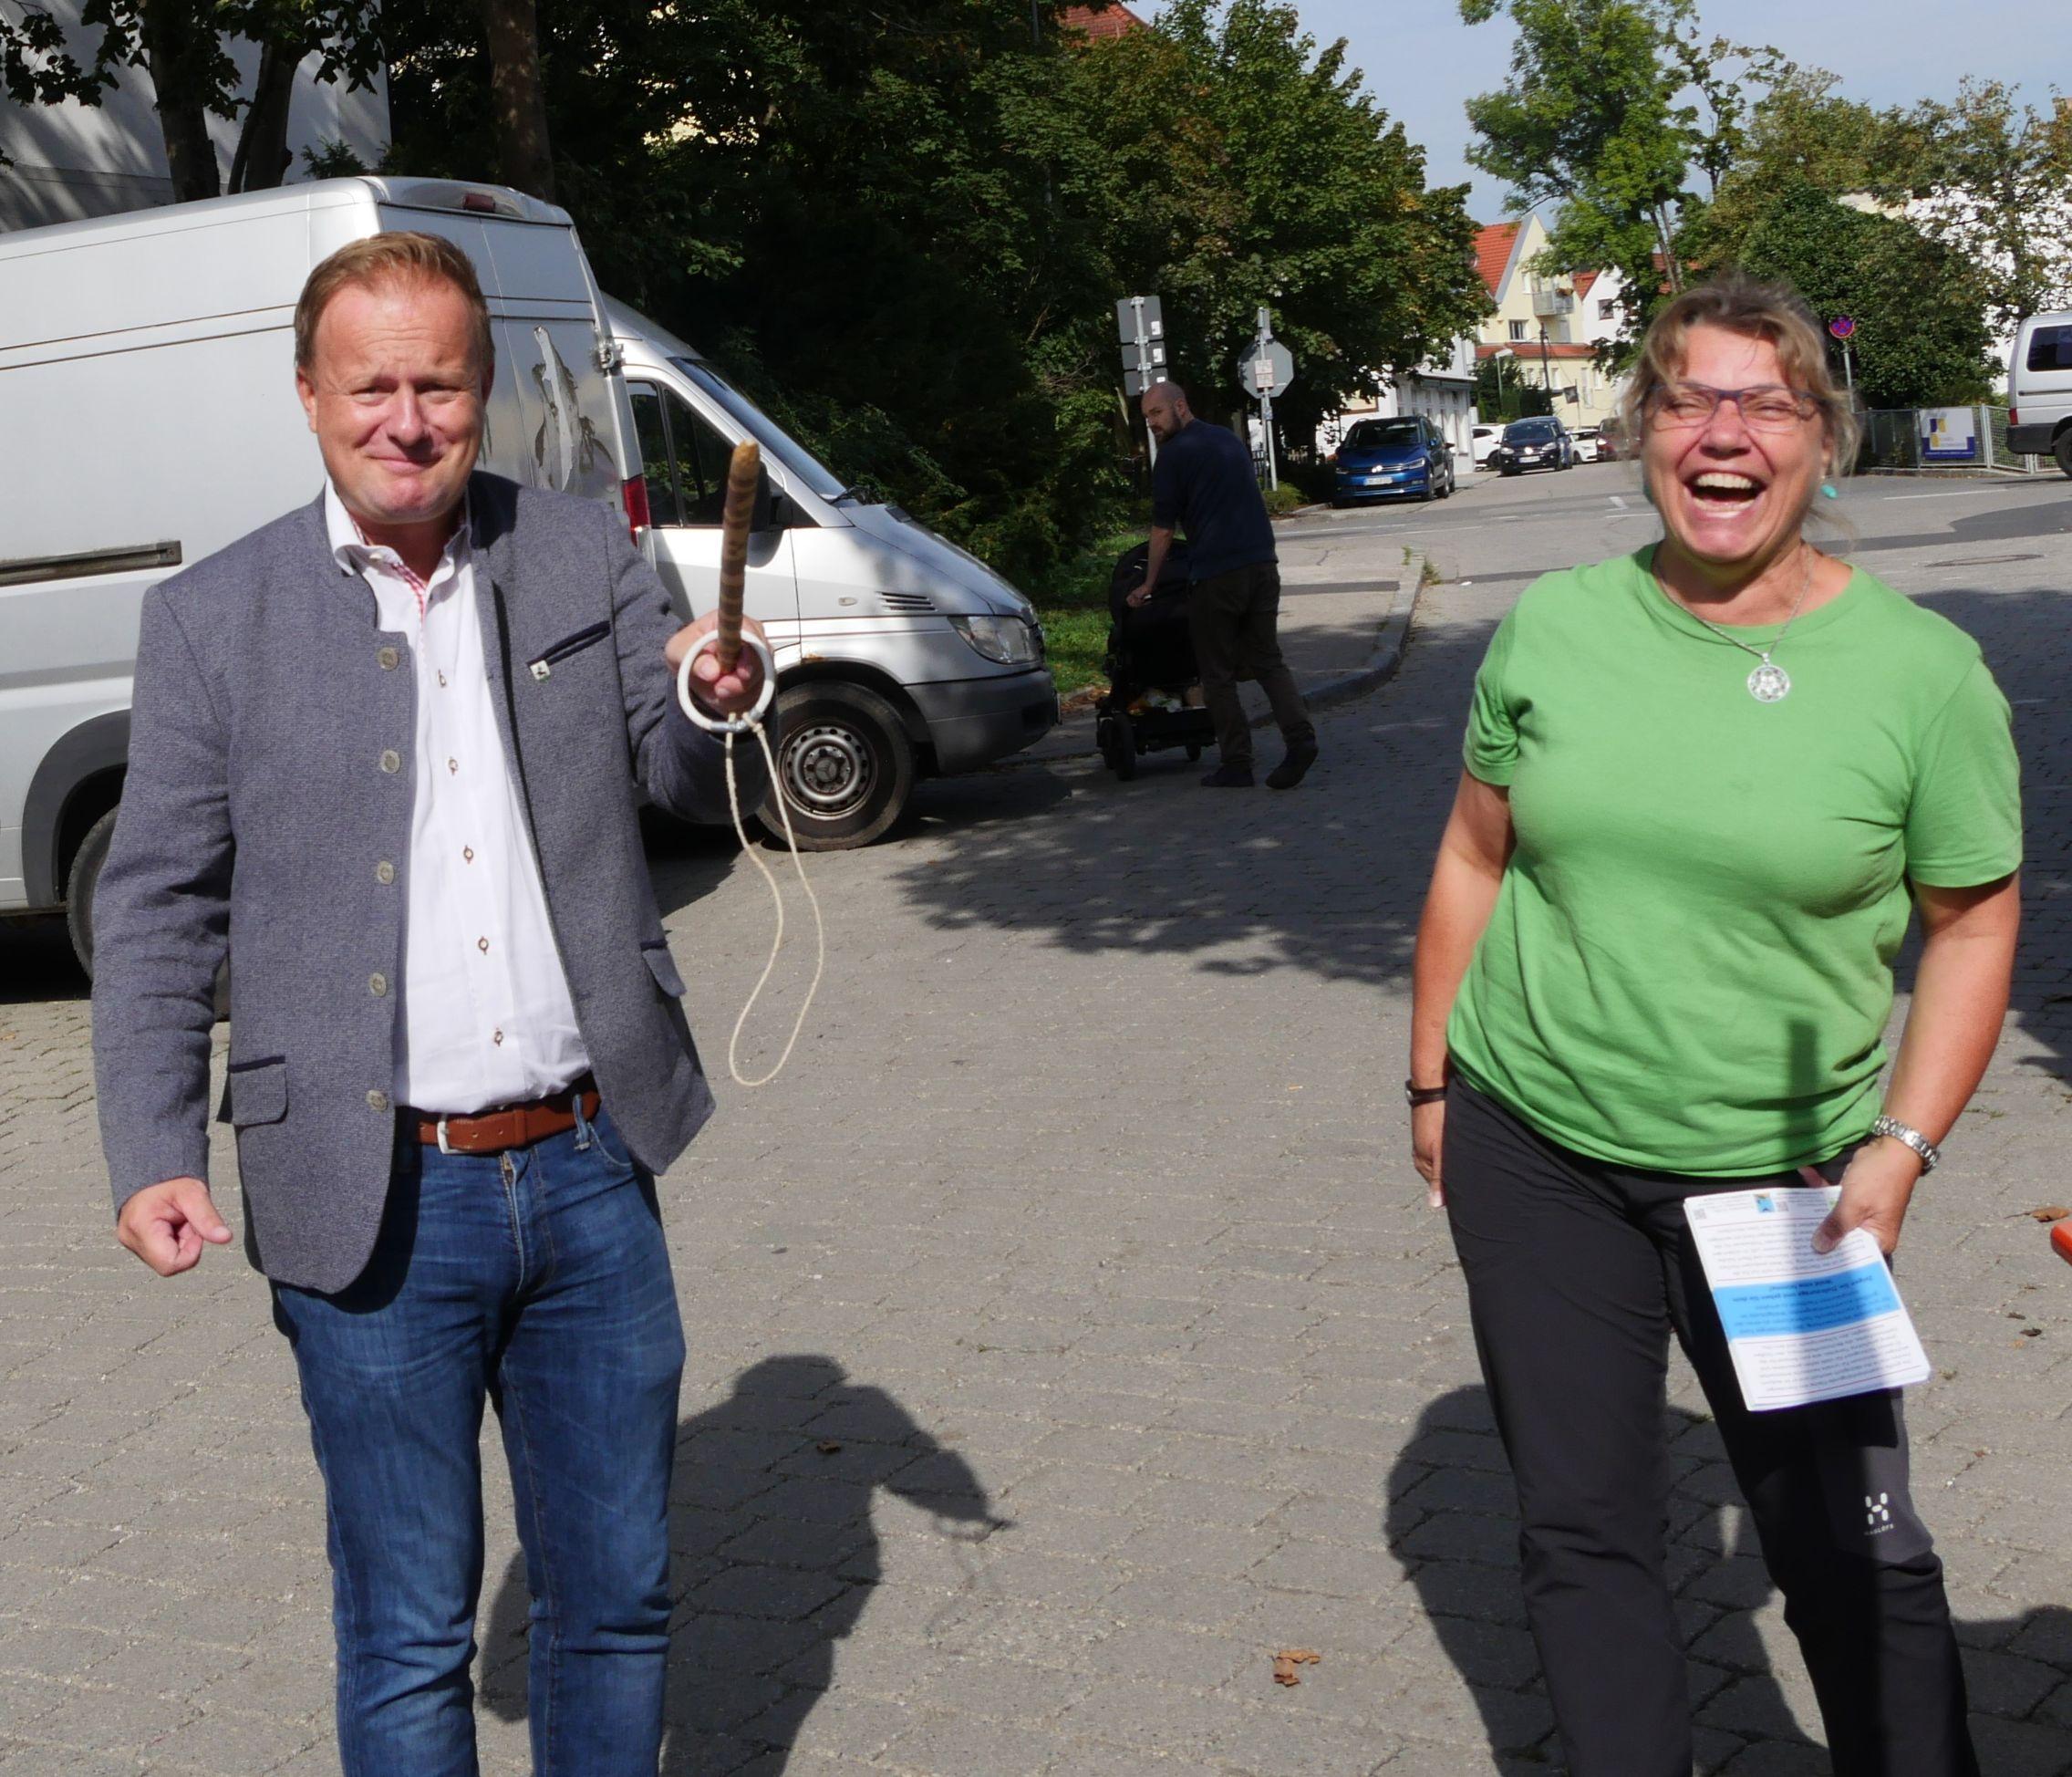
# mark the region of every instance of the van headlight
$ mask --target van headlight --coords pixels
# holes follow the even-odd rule
[[[1035,623],[1017,618],[989,615],[951,616],[948,620],[964,639],[984,659],[1004,665],[1033,665],[1041,662],[1043,653],[1041,629]]]

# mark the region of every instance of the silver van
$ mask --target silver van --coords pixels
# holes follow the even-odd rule
[[[2072,477],[2072,311],[2034,315],[2021,322],[2009,360],[2009,448],[2019,454],[2053,455],[2066,474]]]
[[[768,483],[750,551],[746,608],[766,627],[780,672],[778,775],[770,794],[786,795],[800,846],[818,849],[868,844],[899,818],[917,775],[966,772],[1023,749],[1058,722],[1058,701],[1031,602],[985,564],[908,515],[844,483],[726,379],[697,349],[608,296],[606,304],[636,422],[657,568],[688,615],[702,614],[716,598],[720,519],[728,457],[738,442],[758,442]],[[774,802],[764,810],[764,825],[778,826]]]

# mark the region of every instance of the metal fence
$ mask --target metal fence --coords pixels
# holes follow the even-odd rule
[[[2008,448],[2008,418],[2005,407],[1982,404],[1947,408],[1866,410],[1862,415],[1862,437],[1856,465],[1859,472],[1999,473],[2031,474],[2056,473],[2052,460],[2016,454]]]

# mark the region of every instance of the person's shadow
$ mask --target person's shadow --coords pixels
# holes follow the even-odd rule
[[[1524,1632],[1515,1492],[1483,1387],[1452,1388],[1428,1405],[1391,1473],[1386,1533],[1389,1549],[1404,1566],[1441,1645],[1475,1697],[1490,1743],[1493,1769],[1521,1754],[1560,1768],[1559,1735],[1547,1733],[1544,1692]],[[1771,1595],[1752,1524],[1743,1512],[1735,1536],[1725,1534],[1721,1506],[1738,1501],[1716,1430],[1708,1418],[1670,1406],[1665,1434],[1672,1478],[1670,1575],[1697,1659],[1738,1675],[1717,1697],[1694,1692],[1694,1717],[1702,1729],[1697,1770],[1705,1774],[1736,1764],[1749,1741],[1810,1747],[1818,1719],[1801,1721],[1767,1667],[1766,1651],[1748,1616]],[[2039,1707],[2062,1678],[2072,1677],[2072,1609],[2046,1606],[2015,1616],[1957,1621],[1970,1671],[1974,1730],[1990,1771],[1994,1716],[2029,1723],[2012,1731],[2061,1739],[2057,1758],[2072,1757],[2072,1730]],[[1994,1666],[1974,1664],[1983,1650]]]
[[[807,1716],[833,1681],[837,1644],[855,1628],[884,1568],[879,1537],[872,1520],[873,1497],[880,1487],[933,1514],[941,1535],[976,1543],[1003,1525],[965,1458],[941,1446],[885,1390],[855,1383],[831,1356],[799,1354],[764,1359],[736,1377],[730,1397],[680,1424],[671,1501],[674,1610],[662,1772],[674,1777],[732,1769],[752,1755],[758,1771],[782,1772]],[[499,1587],[482,1637],[482,1702],[502,1720],[524,1720],[529,1596],[522,1555],[514,1557]]]

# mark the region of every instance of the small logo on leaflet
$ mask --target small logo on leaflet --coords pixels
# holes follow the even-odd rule
[[[1891,1516],[1889,1507],[1889,1493],[1881,1492],[1875,1497],[1865,1495],[1864,1501],[1867,1515],[1868,1533],[1875,1535],[1892,1529]]]
[[[1773,1197],[1766,1193],[1756,1194],[1754,1200],[1756,1211],[1761,1214],[1776,1213],[1777,1205]]]

